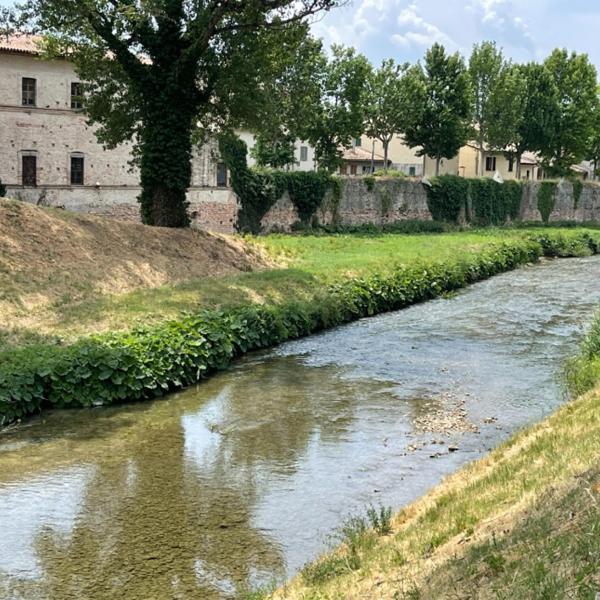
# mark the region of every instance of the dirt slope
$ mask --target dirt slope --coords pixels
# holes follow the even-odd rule
[[[144,287],[152,287],[210,276],[220,276],[269,266],[268,258],[238,239],[191,230],[177,230],[127,223],[55,209],[40,208],[20,202],[0,198],[0,325],[17,313],[35,311],[56,302],[74,301],[103,294],[117,294]]]

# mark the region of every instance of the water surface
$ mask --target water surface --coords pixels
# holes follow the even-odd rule
[[[104,409],[50,412],[0,436],[0,598],[36,600],[111,599],[232,598],[241,585],[253,586],[291,575],[326,547],[328,535],[348,514],[362,512],[369,503],[400,507],[420,495],[460,465],[483,454],[521,426],[543,417],[565,400],[557,376],[564,358],[573,353],[600,300],[600,258],[554,261],[495,277],[453,296],[359,322],[245,358],[228,370],[185,392],[151,403]]]

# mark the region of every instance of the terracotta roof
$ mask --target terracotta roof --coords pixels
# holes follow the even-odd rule
[[[35,55],[39,55],[38,43],[42,40],[41,36],[32,35],[19,33],[7,36],[0,35],[0,51],[5,51],[24,54]]]
[[[524,152],[521,159],[521,165],[525,164],[536,165],[540,162],[539,161],[535,154],[528,152]]]
[[[344,150],[342,158],[346,161],[370,162],[372,157],[372,152],[361,147],[357,146]],[[378,162],[383,162],[384,157],[376,153],[374,155],[374,160]]]

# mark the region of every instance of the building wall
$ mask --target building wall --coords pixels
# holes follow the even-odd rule
[[[79,81],[71,64],[63,60],[44,61],[33,56],[0,51],[0,164],[0,178],[7,186],[11,196],[42,205],[61,206],[75,210],[129,219],[139,219],[139,207],[136,199],[140,192],[138,170],[131,166],[131,145],[126,143],[107,151],[97,142],[93,129],[86,124],[86,117],[82,112],[71,109],[71,83]],[[217,186],[217,163],[214,158],[216,144],[212,142],[194,150],[191,187],[188,194],[193,223],[200,227],[221,231],[232,231],[237,211],[237,201],[229,189]],[[37,164],[37,187],[22,186],[22,155],[35,155]],[[22,77],[36,78],[36,107],[22,107]],[[84,157],[84,185],[71,185],[70,168],[72,154]]]
[[[296,164],[292,166],[291,170],[304,171],[314,171],[316,167],[315,158],[315,152],[314,148],[304,141],[297,141],[295,145],[295,154]],[[250,154],[250,150],[255,146],[255,136],[251,133],[247,131],[238,131],[237,134],[246,144],[248,148],[248,166],[253,166],[257,163]],[[301,148],[306,146],[307,156],[306,160],[301,160]]]
[[[417,149],[410,149],[404,142],[402,136],[394,136],[389,145],[388,150],[388,157],[392,162],[392,168],[397,169],[408,175],[421,176],[423,173],[423,158],[416,155]],[[383,145],[380,140],[375,140],[365,135],[361,136],[361,147],[370,152],[373,148],[373,142],[375,154],[383,157],[384,153]]]

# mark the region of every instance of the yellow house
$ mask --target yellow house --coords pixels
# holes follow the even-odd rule
[[[417,149],[412,149],[407,146],[401,136],[395,135],[390,142],[388,148],[388,159],[390,168],[400,171],[409,176],[417,177],[423,175],[423,158],[416,155]],[[380,157],[381,164],[383,164],[384,151],[382,141],[364,135],[355,140],[354,147],[358,147],[369,154],[369,156],[373,153]]]
[[[469,143],[460,149],[458,155],[451,159],[442,159],[440,163],[440,174],[451,174],[469,178],[475,178],[479,176],[477,171],[479,156],[479,151],[477,145],[473,143]],[[503,180],[517,180],[515,160],[509,160],[502,151],[486,150],[483,157],[484,165],[484,176],[492,177],[498,172]],[[525,152],[521,160],[521,180],[534,180],[543,178],[543,172],[534,154]],[[424,174],[428,177],[435,177],[436,160],[428,156],[424,156]]]

